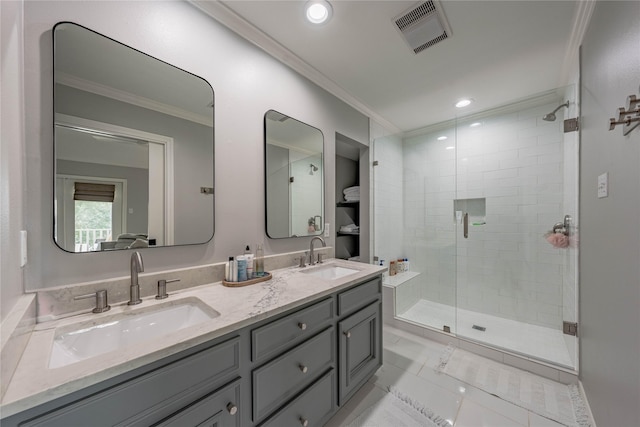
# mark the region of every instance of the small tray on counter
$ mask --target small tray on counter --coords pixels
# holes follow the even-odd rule
[[[268,272],[265,272],[265,275],[260,277],[255,277],[249,280],[244,281],[240,282],[229,282],[224,280],[223,279],[222,284],[227,287],[241,287],[250,285],[266,281],[272,279],[272,274]]]

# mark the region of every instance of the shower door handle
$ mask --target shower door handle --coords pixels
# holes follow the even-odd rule
[[[464,213],[463,220],[463,235],[465,239],[468,238],[468,213]]]

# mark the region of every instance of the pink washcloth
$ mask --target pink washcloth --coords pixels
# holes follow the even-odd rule
[[[565,235],[561,233],[552,233],[548,235],[547,234],[546,239],[550,244],[556,248],[565,248],[569,247],[570,242],[569,238]]]

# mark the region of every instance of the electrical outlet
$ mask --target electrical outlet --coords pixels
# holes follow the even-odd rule
[[[608,196],[608,173],[605,173],[598,176],[597,195],[598,198],[604,198]]]
[[[330,237],[330,225],[329,223],[325,223],[324,226],[324,237],[326,238]]]

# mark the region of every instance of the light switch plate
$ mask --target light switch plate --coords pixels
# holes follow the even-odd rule
[[[329,223],[325,223],[324,226],[324,237],[326,238],[330,237],[330,225]]]
[[[597,197],[600,198],[604,198],[608,196],[608,173],[605,173],[598,176]]]

